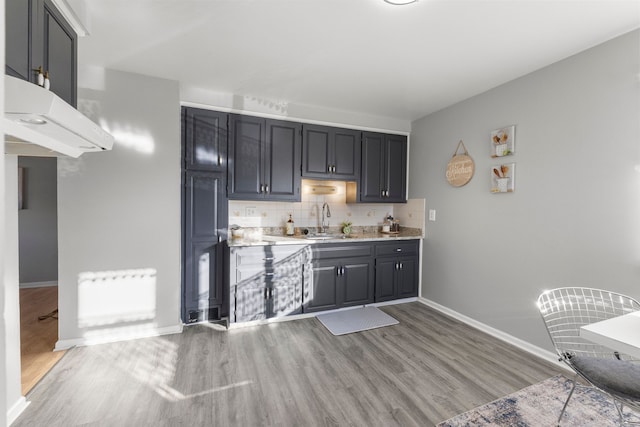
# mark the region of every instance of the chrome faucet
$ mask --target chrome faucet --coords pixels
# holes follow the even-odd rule
[[[326,230],[329,225],[328,219],[327,222],[326,226],[325,224],[325,206],[326,208],[326,218],[330,218],[331,216],[331,212],[328,204],[325,202],[322,207],[322,220],[321,225],[322,229],[322,233],[326,233]]]

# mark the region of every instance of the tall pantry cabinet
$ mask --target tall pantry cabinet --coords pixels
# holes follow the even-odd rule
[[[228,307],[224,284],[225,280],[225,243],[228,220],[226,188],[227,150],[227,113],[183,107],[182,112],[182,244],[183,263],[182,294],[182,316],[185,323],[220,319],[228,315]]]

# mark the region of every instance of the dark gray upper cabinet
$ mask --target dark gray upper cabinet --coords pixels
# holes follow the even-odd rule
[[[360,193],[359,202],[383,202],[387,203],[406,202],[407,141],[406,136],[364,132],[362,142],[362,172],[360,182]]]
[[[37,82],[37,74],[35,70],[40,67],[49,74],[50,84],[50,90],[75,108],[77,104],[77,37],[74,31],[58,11],[50,0],[6,0],[6,74],[32,82]]]
[[[184,148],[184,166],[187,170],[220,171],[226,171],[227,153],[227,123],[228,113],[191,108],[183,108],[183,129],[185,141]]]
[[[360,131],[347,129],[305,124],[303,128],[303,147],[302,176],[312,178],[347,180],[358,180],[360,169],[360,153],[361,135]]]
[[[32,73],[31,56],[31,35],[35,19],[32,15],[34,11],[33,5],[34,1],[16,0],[6,0],[5,7],[6,53],[5,51],[6,74],[26,80],[31,80]]]
[[[280,121],[233,114],[229,116],[229,153],[228,172],[229,180],[228,195],[230,199],[249,200],[277,200],[300,201],[300,183],[301,125],[293,122]]]
[[[300,169],[301,155],[301,124],[291,122],[266,119],[266,141],[265,148],[266,152],[264,166],[264,182],[266,187],[265,199],[278,200],[301,201],[300,189],[301,181]]]

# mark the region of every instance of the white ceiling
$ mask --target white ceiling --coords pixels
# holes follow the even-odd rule
[[[394,6],[377,0],[85,0],[89,35],[79,41],[79,62],[176,80],[182,85],[285,103],[317,106],[405,120],[414,120],[620,35],[640,26],[640,0],[499,0],[420,0],[412,5]]]

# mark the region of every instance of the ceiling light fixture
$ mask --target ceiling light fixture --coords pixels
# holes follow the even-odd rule
[[[393,5],[405,5],[417,2],[419,0],[383,0],[386,2]]]

